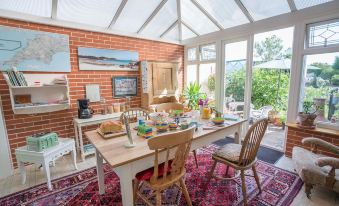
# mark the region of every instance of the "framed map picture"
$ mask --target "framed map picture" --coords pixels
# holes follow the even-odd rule
[[[118,77],[113,77],[113,96],[117,98],[121,97],[132,96],[137,96],[137,77],[124,77],[120,76]]]
[[[4,26],[0,26],[0,69],[3,70],[11,69],[15,66],[20,71],[32,71],[55,72],[71,72],[69,46],[69,39],[68,35],[45,32],[31,30]]]
[[[95,70],[128,71],[138,71],[139,66],[138,65],[138,52],[133,51],[119,50],[104,49],[90,48],[85,48],[79,47],[78,52],[79,70]]]

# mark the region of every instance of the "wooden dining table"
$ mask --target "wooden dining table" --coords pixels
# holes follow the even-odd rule
[[[154,150],[150,150],[147,143],[147,139],[139,136],[135,130],[131,131],[132,138],[136,146],[132,148],[127,148],[124,146],[128,140],[127,136],[122,136],[109,139],[105,139],[100,136],[96,130],[85,132],[85,135],[95,148],[96,158],[97,175],[99,187],[99,194],[105,194],[104,174],[103,165],[105,160],[108,165],[110,165],[114,172],[116,173],[120,180],[120,184],[122,200],[122,204],[125,206],[133,206],[133,188],[132,181],[137,173],[154,166]],[[203,126],[194,133],[194,135],[191,147],[191,151],[209,145],[217,140],[225,138],[228,135],[234,135],[234,139],[235,143],[240,143],[241,132],[243,124],[246,120],[239,120],[237,121],[226,121],[224,125],[220,126],[209,127]],[[165,154],[160,153],[159,162],[165,161]],[[200,122],[204,125],[209,124],[207,119]],[[130,128],[134,128],[132,124]]]

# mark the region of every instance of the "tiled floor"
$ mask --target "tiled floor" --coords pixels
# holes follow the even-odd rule
[[[26,170],[27,172],[27,179],[26,184],[22,185],[21,182],[20,175],[18,170],[15,171],[15,175],[10,177],[6,179],[0,180],[0,197],[40,184],[45,182],[45,176],[42,170],[38,169],[38,166],[31,165],[33,166],[27,166]],[[315,188],[312,193],[312,198],[308,199],[305,194],[303,189],[299,193],[291,205],[298,206],[303,206],[305,205],[314,206],[318,205],[323,206],[332,206],[339,205],[339,194],[333,192],[328,190],[319,188]],[[78,171],[75,171],[70,158],[70,154],[62,159],[56,161],[56,166],[51,168],[51,173],[52,179],[54,179],[71,174]],[[293,171],[293,165],[291,159],[286,157],[282,157],[276,164],[276,166],[283,168],[287,170]],[[78,161],[78,169],[81,170],[95,166],[95,157],[88,157],[85,162]]]

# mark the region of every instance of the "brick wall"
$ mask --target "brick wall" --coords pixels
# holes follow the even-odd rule
[[[113,99],[112,92],[112,77],[120,75],[138,76],[139,87],[138,96],[131,99],[131,107],[135,107],[140,106],[141,102],[140,92],[141,94],[140,76],[140,72],[92,71],[79,71],[77,57],[77,47],[85,47],[115,49],[137,51],[139,54],[139,60],[175,61],[180,63],[179,76],[179,88],[182,88],[183,82],[183,64],[184,46],[166,43],[114,35],[58,27],[0,18],[0,25],[15,27],[34,30],[64,34],[69,35],[71,69],[71,73],[66,73],[69,80],[70,86],[71,109],[56,112],[33,115],[14,115],[12,111],[8,87],[2,75],[0,78],[0,92],[8,135],[10,147],[14,165],[16,168],[16,162],[14,152],[15,148],[25,145],[25,137],[34,133],[45,131],[56,131],[60,137],[74,137],[74,131],[72,123],[73,117],[77,115],[77,111],[76,100],[85,97],[85,85],[91,83],[96,83],[100,84],[101,94],[106,99],[107,103],[124,102],[124,99]],[[99,110],[99,103],[90,104],[94,110]]]
[[[339,146],[339,135],[332,135],[328,134],[315,130],[307,129],[303,129],[295,127],[288,127],[287,132],[286,148],[285,153],[286,156],[291,157],[292,155],[292,150],[294,146],[303,147],[303,148],[310,149],[310,145],[302,145],[301,141],[302,141],[303,138],[308,137],[316,137],[336,145]],[[339,155],[337,154],[332,153],[327,150],[322,149],[324,148],[319,147],[318,149],[318,153],[322,154],[339,158]]]

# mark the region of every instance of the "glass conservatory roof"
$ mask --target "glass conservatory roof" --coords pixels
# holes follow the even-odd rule
[[[122,34],[130,35],[154,39],[160,39],[172,41],[179,41],[244,24],[264,19],[297,10],[306,8],[329,2],[334,0],[245,0],[140,0],[0,0],[0,9],[15,12],[37,16],[40,18],[49,18],[55,21],[72,22],[83,25],[99,27],[105,30]]]

